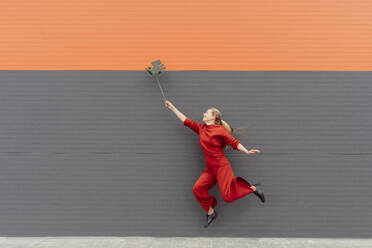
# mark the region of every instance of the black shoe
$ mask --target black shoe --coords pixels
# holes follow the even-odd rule
[[[263,190],[259,187],[256,186],[261,185],[259,183],[252,185],[256,187],[256,190],[255,189],[254,194],[260,198],[261,202],[265,202],[265,198]]]
[[[218,215],[215,209],[214,210],[213,214],[209,215],[207,213],[206,220],[206,225],[205,223],[204,227],[208,227],[209,225]]]

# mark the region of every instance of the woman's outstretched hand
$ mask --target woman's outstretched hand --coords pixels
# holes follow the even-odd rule
[[[169,109],[171,110],[174,109],[174,106],[170,101],[166,100],[165,102],[165,106]]]
[[[256,153],[260,153],[260,150],[256,149],[252,149],[250,150],[249,150],[247,154],[250,155],[252,155]]]

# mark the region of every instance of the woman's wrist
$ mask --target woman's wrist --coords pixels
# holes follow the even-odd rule
[[[247,150],[247,152],[245,152],[249,155],[252,155],[252,151],[251,150]]]

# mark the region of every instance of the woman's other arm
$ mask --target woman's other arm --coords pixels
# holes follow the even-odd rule
[[[239,140],[235,138],[224,128],[223,127],[222,136],[223,140],[225,144],[229,145],[235,150],[240,150],[244,152],[247,150],[241,144],[240,140]],[[239,149],[239,147],[244,148],[243,150]]]
[[[250,154],[248,150],[240,143],[239,143],[237,147],[237,149],[247,154]]]
[[[223,135],[224,142],[232,147],[233,149],[242,151],[243,152],[249,155],[251,155],[255,153],[259,153],[261,151],[257,149],[254,149],[248,150],[241,144],[240,140],[239,140],[235,138],[225,129],[224,128]]]

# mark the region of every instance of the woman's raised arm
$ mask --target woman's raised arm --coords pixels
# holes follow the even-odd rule
[[[166,100],[165,103],[167,108],[173,111],[176,116],[184,123],[184,122],[187,117],[174,106],[170,101]]]
[[[199,134],[199,130],[202,125],[203,124],[198,123],[187,117],[175,107],[172,103],[167,100],[166,99],[165,103],[167,107],[173,111],[178,118],[182,121],[185,126],[187,126],[194,131]]]

